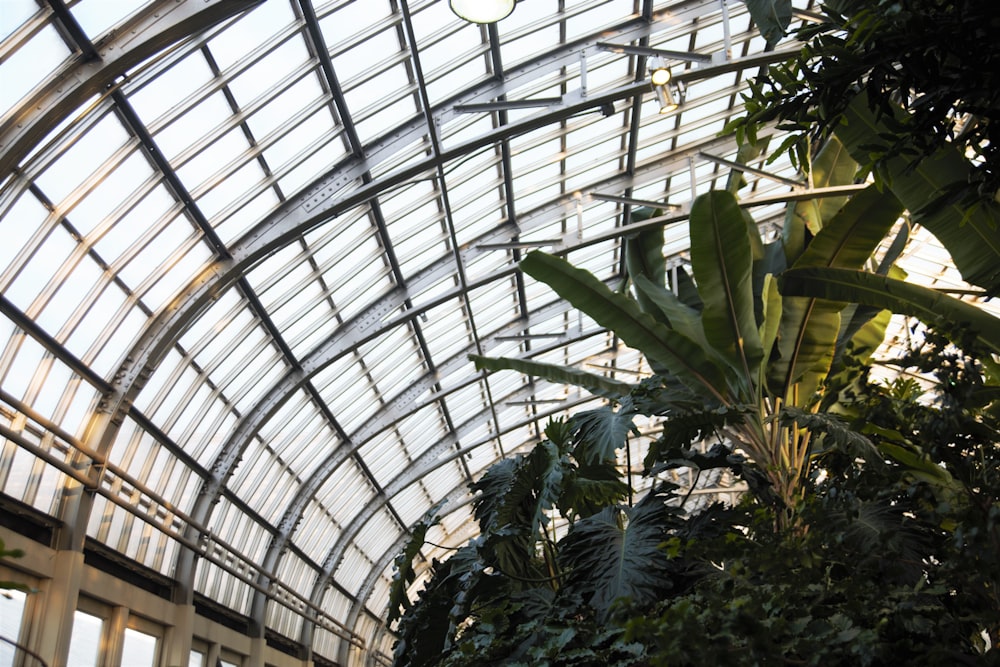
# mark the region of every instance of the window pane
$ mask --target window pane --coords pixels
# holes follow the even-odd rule
[[[19,656],[15,655],[15,650],[12,642],[17,641],[25,603],[25,593],[15,590],[2,590],[0,594],[0,667],[11,667]]]
[[[100,642],[102,634],[103,622],[101,618],[76,610],[74,614],[73,628],[67,664],[77,667],[97,667],[98,662]]]
[[[127,627],[125,631],[121,667],[154,667],[156,658],[157,638]]]
[[[187,667],[205,667],[205,655],[203,652],[196,650],[192,650],[190,654],[189,662]]]

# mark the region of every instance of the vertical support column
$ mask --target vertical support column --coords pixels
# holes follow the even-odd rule
[[[175,605],[174,610],[174,624],[166,630],[164,638],[164,658],[161,664],[167,667],[186,667],[190,658],[194,629],[195,609],[193,605]],[[215,662],[208,662],[211,667]]]
[[[206,658],[206,664],[210,667],[214,667],[218,662],[220,658],[220,644],[216,642],[212,642],[209,647]]]
[[[266,649],[266,639],[262,636],[257,636],[251,639],[249,663],[246,667],[264,667],[265,663],[264,656]]]
[[[30,622],[28,641],[29,647],[51,667],[66,667],[73,625],[74,613],[77,607],[84,564],[83,552],[75,551],[55,551],[52,571],[54,576],[41,583],[39,596],[35,601]]]
[[[113,609],[111,617],[108,622],[109,626],[109,630],[106,634],[107,642],[104,647],[103,654],[103,662],[107,665],[119,665],[122,663],[124,639],[125,631],[127,627],[129,616],[129,608],[118,606]]]

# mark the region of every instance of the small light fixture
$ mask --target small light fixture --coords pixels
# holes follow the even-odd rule
[[[658,85],[653,87],[660,105],[659,114],[665,114],[670,113],[678,108],[678,104],[674,97],[669,85]]]
[[[449,6],[456,15],[467,21],[480,24],[493,23],[509,16],[515,6],[516,0],[449,0]]]
[[[678,105],[671,87],[672,81],[672,73],[669,67],[665,65],[659,57],[654,57],[651,62],[650,80],[660,106],[659,114],[667,114],[677,109]]]
[[[651,72],[651,83],[655,86],[664,86],[669,83],[672,77],[671,71],[668,67],[660,65],[654,68]]]

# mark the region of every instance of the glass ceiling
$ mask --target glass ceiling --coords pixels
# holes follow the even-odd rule
[[[477,374],[467,354],[514,355],[578,366],[631,380],[648,371],[639,356],[514,268],[527,248],[559,253],[610,282],[622,275],[621,242],[637,200],[676,203],[667,218],[682,223],[694,195],[724,184],[736,146],[719,132],[739,110],[742,84],[775,56],[756,33],[742,3],[723,0],[525,0],[500,24],[479,27],[459,20],[442,0],[272,0],[260,1],[4,0],[0,12],[0,429],[0,483],[4,496],[55,520],[58,549],[100,544],[176,581],[177,600],[210,599],[340,664],[379,664],[392,650],[384,627],[392,560],[414,522],[443,499],[443,522],[430,533],[425,565],[475,534],[467,484],[498,458],[532,445],[549,416],[598,404],[585,393],[508,373]],[[787,181],[749,175],[742,195],[765,234],[778,232],[784,208],[766,199],[793,190]],[[662,115],[647,80],[649,48],[666,52],[684,101],[675,112]],[[958,284],[932,239],[911,240],[911,279],[927,284]],[[686,224],[665,228],[670,262],[685,262]],[[724,479],[702,480],[704,494],[734,492]],[[631,461],[641,461],[645,437],[633,441]],[[790,165],[780,161],[766,169],[791,178]]]

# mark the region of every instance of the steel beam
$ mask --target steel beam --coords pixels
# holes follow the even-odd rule
[[[57,126],[86,101],[97,96],[103,96],[116,89],[129,70],[167,47],[228,18],[252,8],[263,0],[161,0],[144,9],[134,20],[111,31],[105,39],[95,44],[96,58],[83,54],[49,76],[0,121],[0,177],[12,171],[51,129]]]

